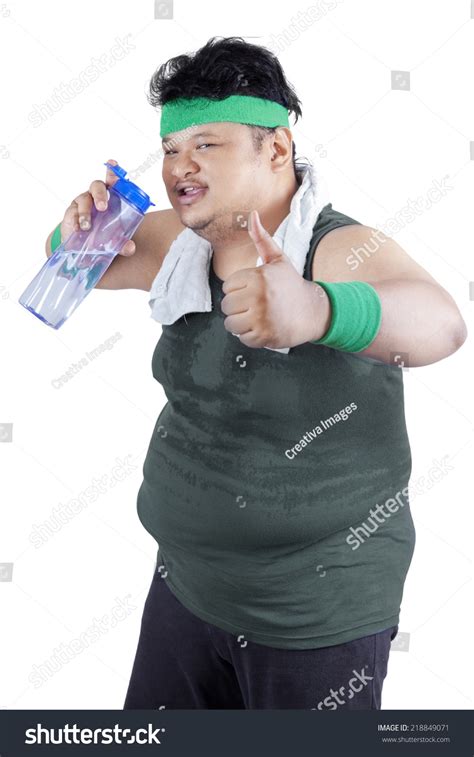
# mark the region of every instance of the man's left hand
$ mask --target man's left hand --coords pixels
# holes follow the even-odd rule
[[[274,349],[296,346],[305,342],[321,338],[330,326],[330,305],[323,289],[311,281],[304,279],[262,225],[257,211],[252,211],[249,217],[248,232],[263,262],[261,266],[243,269],[230,275],[221,287],[224,295],[221,304],[222,312],[227,316],[224,321],[225,329],[238,336],[242,343],[251,348],[269,347]]]

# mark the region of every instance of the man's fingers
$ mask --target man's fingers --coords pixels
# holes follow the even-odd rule
[[[77,220],[81,230],[89,230],[91,226],[91,217],[92,197],[89,192],[84,192],[77,196],[74,200],[77,210]]]
[[[106,178],[105,182],[108,186],[112,186],[118,181],[119,177],[108,167],[106,167]],[[118,163],[115,159],[110,159],[107,162],[117,167]]]
[[[94,201],[95,206],[98,211],[103,211],[107,208],[108,198],[107,187],[105,183],[100,180],[94,180],[91,184],[89,190],[90,194]]]
[[[74,231],[79,230],[78,220],[77,203],[73,201],[66,211],[64,215],[63,219],[61,223],[61,241],[63,241]]]
[[[75,231],[83,230],[85,231],[90,230],[92,221],[91,214],[93,205],[99,211],[105,211],[108,206],[108,188],[114,185],[119,179],[111,169],[107,168],[105,182],[98,179],[91,182],[89,189],[90,190],[77,195],[66,210],[61,225],[61,241],[63,241]],[[129,239],[123,248],[122,254],[132,254],[135,250],[135,243]],[[107,162],[113,165],[118,165],[117,160],[111,159]]]
[[[124,244],[120,251],[121,256],[122,255],[128,256],[133,255],[136,249],[136,246],[134,241],[130,239]]]

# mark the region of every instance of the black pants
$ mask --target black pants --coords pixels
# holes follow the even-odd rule
[[[371,635],[335,646],[306,650],[285,650],[241,640],[236,636],[198,618],[179,602],[156,569],[144,608],[138,645],[123,709],[315,709],[323,711],[340,709],[353,710],[380,709],[382,685],[386,675],[390,646],[398,631],[398,625]]]

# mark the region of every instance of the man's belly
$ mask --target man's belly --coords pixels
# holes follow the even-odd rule
[[[224,432],[214,438],[207,428],[190,428],[187,421],[176,416],[166,407],[159,420],[166,434],[155,428],[143,467],[144,479],[138,495],[138,512],[143,526],[160,542],[173,544],[203,557],[245,552],[249,555],[249,563],[259,564],[259,556],[271,548],[276,558],[300,552],[336,533],[349,535],[351,526],[357,526],[369,516],[369,510],[384,502],[407,484],[406,473],[410,458],[404,459],[396,439],[392,440],[393,449],[382,454],[365,449],[361,439],[358,443],[333,429],[323,438],[316,440],[291,460],[284,454],[289,439],[283,434],[280,445],[274,437],[249,433],[238,448],[234,436],[227,439]]]

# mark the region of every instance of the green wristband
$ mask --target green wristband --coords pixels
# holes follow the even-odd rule
[[[311,340],[315,344],[320,344],[340,350],[350,352],[359,352],[365,349],[373,342],[380,328],[382,315],[382,308],[379,296],[374,287],[368,283],[361,281],[330,283],[319,281],[314,281],[324,289],[330,301],[332,310],[330,327],[323,337],[318,340]]]
[[[61,243],[61,222],[55,229],[51,238],[51,252],[53,252],[58,248]]]

